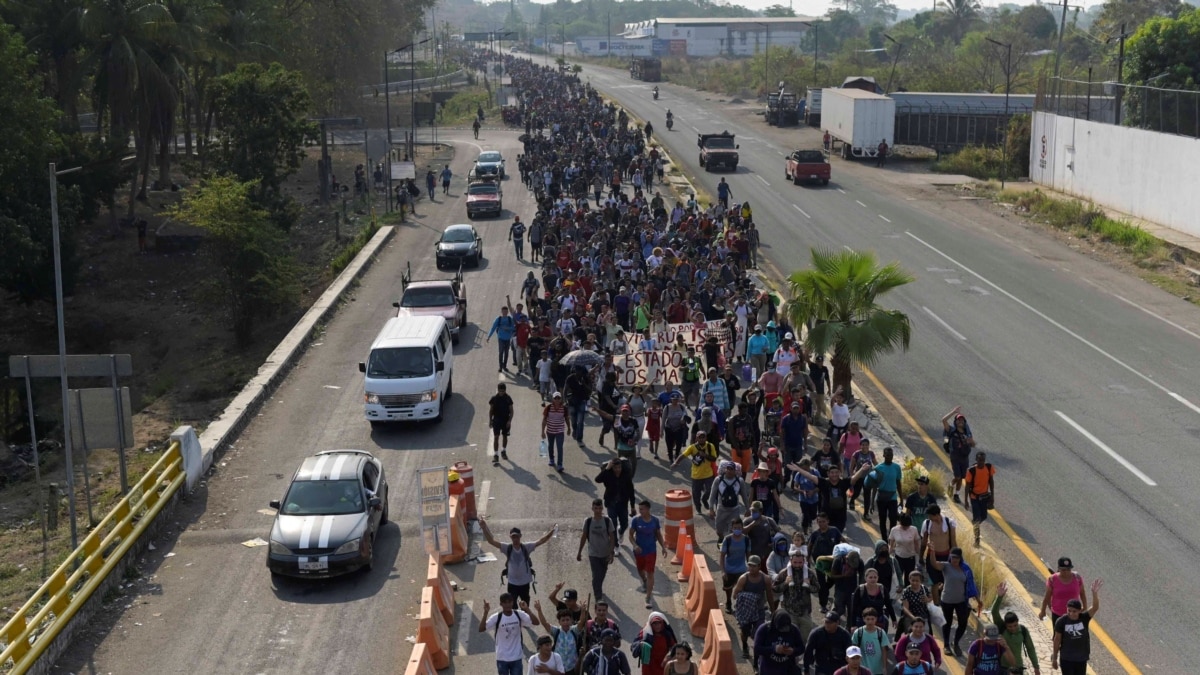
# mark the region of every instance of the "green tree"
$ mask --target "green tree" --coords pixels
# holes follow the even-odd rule
[[[0,287],[15,294],[23,302],[54,298],[54,280],[49,203],[48,165],[62,150],[62,141],[56,130],[60,114],[53,100],[42,94],[42,83],[36,70],[36,59],[28,52],[23,41],[8,24],[0,22],[0,82],[4,82],[4,95],[0,97],[0,117],[5,123],[4,151],[0,153],[0,249]],[[77,269],[74,247],[73,227],[78,200],[76,190],[60,189],[60,225],[65,289],[70,289]]]
[[[946,12],[944,20],[950,36],[954,43],[958,44],[974,23],[980,20],[981,5],[979,0],[939,0],[938,7]]]
[[[790,7],[779,4],[774,4],[764,9],[762,13],[764,17],[795,17],[796,15],[793,9]]]
[[[252,196],[257,184],[252,181],[242,182],[231,176],[224,175],[208,179],[168,213],[173,217],[205,230],[207,234],[202,249],[221,272],[211,281],[222,305],[227,312],[237,343],[243,347],[252,342],[256,320],[274,315],[294,303],[298,289],[294,264],[286,250],[287,242],[284,233],[272,223],[270,214],[258,206]]]
[[[1149,20],[1157,17],[1178,18],[1190,8],[1181,0],[1106,0],[1098,18],[1095,22],[1095,28],[1103,35],[1116,35],[1120,33],[1121,25],[1125,23],[1125,31],[1130,32],[1135,31]]]
[[[1154,78],[1154,88],[1167,89],[1200,90],[1200,9],[1193,9],[1176,19],[1158,18],[1147,21],[1128,42],[1125,82],[1131,84],[1141,84]],[[1200,94],[1175,94],[1135,87],[1130,87],[1126,99],[1130,113],[1128,120],[1129,124],[1172,133],[1200,136],[1200,131],[1197,127],[1197,107],[1200,103]]]
[[[898,348],[907,350],[911,341],[912,327],[908,317],[900,311],[886,309],[878,303],[879,298],[894,289],[911,282],[914,278],[895,263],[879,266],[873,253],[856,251],[823,251],[813,248],[811,252],[812,268],[794,272],[789,278],[792,299],[788,306],[788,316],[794,326],[812,325],[805,338],[806,349],[822,354],[832,351],[833,384],[842,388],[848,399],[852,398],[852,365],[870,366],[881,356]]]
[[[210,84],[210,93],[219,124],[216,145],[213,149],[217,171],[230,173],[243,182],[256,182],[254,194],[259,204],[270,205],[279,200],[281,182],[298,170],[304,157],[304,142],[317,134],[314,124],[306,120],[311,108],[311,101],[300,76],[277,63],[265,67],[258,64],[243,63],[233,72],[215,79]]]

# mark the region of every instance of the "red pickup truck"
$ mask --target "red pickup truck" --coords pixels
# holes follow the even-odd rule
[[[785,177],[796,185],[804,181],[820,181],[822,185],[827,185],[831,177],[831,168],[822,151],[818,150],[796,150],[787,157],[785,168]]]

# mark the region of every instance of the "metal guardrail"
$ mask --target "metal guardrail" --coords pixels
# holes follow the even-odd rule
[[[88,601],[184,483],[185,477],[180,443],[174,442],[147,472],[113,508],[0,631],[0,644],[5,645],[0,655],[0,668],[10,667],[9,674],[22,675],[30,669],[76,614]]]
[[[459,79],[465,79],[467,74],[466,70],[460,69],[450,73],[440,74],[433,77],[415,79],[411,81],[407,80],[395,82],[373,84],[360,86],[360,92],[363,96],[372,95],[376,93],[383,93],[385,89],[396,94],[408,93],[410,86],[419,89],[429,86],[433,87],[452,84]]]

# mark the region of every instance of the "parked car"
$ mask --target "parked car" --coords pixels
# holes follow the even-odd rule
[[[822,150],[796,150],[789,155],[785,162],[785,178],[796,184],[806,181],[818,181],[825,185],[829,183],[831,176],[831,168]]]
[[[382,463],[366,450],[325,450],[305,459],[294,474],[282,500],[269,503],[277,512],[270,536],[267,565],[272,574],[323,578],[371,568],[374,561],[375,542],[380,528],[388,522],[388,487]]]
[[[502,180],[506,175],[504,160],[500,151],[488,150],[480,153],[473,167],[469,172],[468,179],[473,180],[482,178],[486,176],[492,176],[497,177]]]
[[[492,214],[499,218],[503,212],[503,194],[499,184],[494,178],[487,180],[482,180],[469,183],[466,195],[466,207],[468,218],[473,219],[483,214]]]
[[[484,257],[482,247],[482,240],[475,228],[469,224],[454,224],[446,227],[441,237],[435,246],[435,261],[438,268],[448,265],[457,266],[464,263],[477,268]]]

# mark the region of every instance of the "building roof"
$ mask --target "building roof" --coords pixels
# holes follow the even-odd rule
[[[889,97],[877,93],[855,88],[825,88],[823,91],[827,97],[832,91],[850,98],[861,99],[888,99]]]
[[[654,22],[679,26],[686,25],[691,26],[733,24],[784,24],[821,21],[819,17],[797,16],[793,17],[735,17],[713,18],[708,17],[686,18],[682,17],[664,18],[656,18]]]

